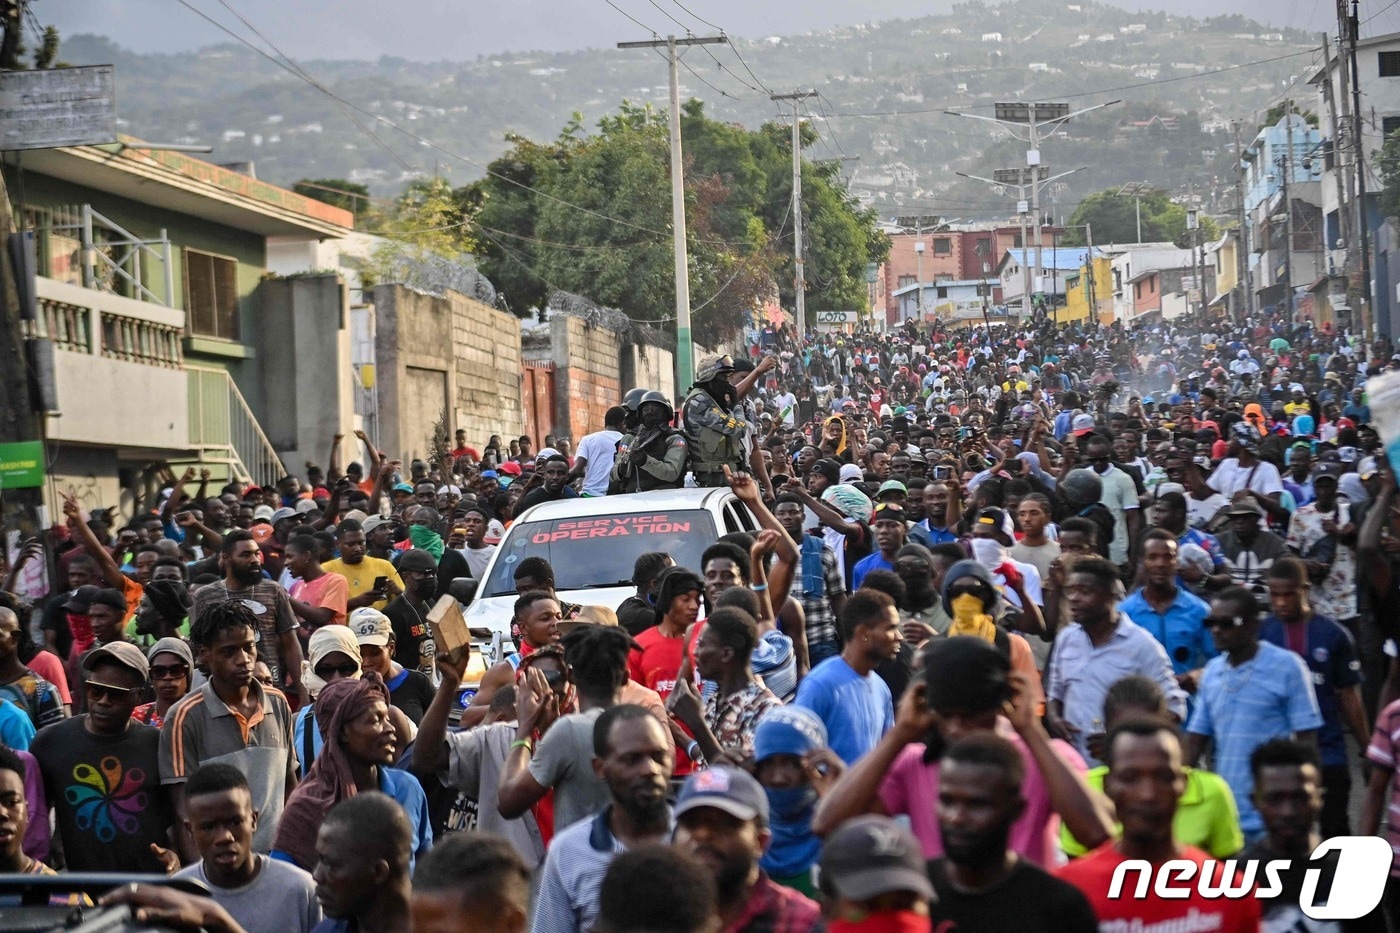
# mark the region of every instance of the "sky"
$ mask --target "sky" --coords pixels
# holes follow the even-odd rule
[[[231,40],[182,4],[190,4],[248,35],[229,9],[235,9],[293,58],[375,59],[384,54],[418,60],[471,60],[482,54],[530,50],[567,51],[650,37],[649,32],[683,34],[682,23],[698,35],[715,32],[683,7],[734,35],[753,39],[890,19],[947,12],[953,0],[735,0],[612,0],[617,9],[604,0],[388,0],[226,0],[30,0],[39,21],[69,35],[85,32],[104,34],[126,48],[143,53],[186,51]],[[1307,0],[1120,0],[1115,5],[1130,9],[1170,8],[1176,13],[1207,16],[1236,11],[1273,26],[1335,31],[1333,4]],[[1362,0],[1362,19],[1373,9],[1379,16],[1376,25],[1400,31],[1400,7],[1391,7],[1393,0]],[[640,21],[634,24],[618,8]]]

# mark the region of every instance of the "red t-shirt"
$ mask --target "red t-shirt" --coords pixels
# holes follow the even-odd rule
[[[1110,840],[1091,853],[1066,865],[1055,875],[1078,888],[1089,901],[1100,923],[1100,929],[1162,929],[1204,931],[1212,933],[1258,933],[1261,921],[1260,901],[1253,897],[1237,899],[1204,899],[1198,893],[1199,871],[1188,882],[1176,881],[1172,887],[1184,889],[1189,882],[1191,895],[1182,899],[1164,899],[1151,892],[1157,877],[1150,878],[1147,896],[1141,899],[1132,896],[1137,887],[1140,872],[1128,871],[1120,898],[1108,899],[1114,871],[1126,858],[1118,852],[1115,841]],[[1213,859],[1200,849],[1184,845],[1178,858],[1195,862],[1198,866]],[[1217,875],[1222,869],[1218,862],[1215,867]]]
[[[640,651],[634,650],[630,653],[628,662],[630,679],[656,692],[664,702],[672,691],[676,682],[682,662],[685,645],[685,636],[672,638],[664,636],[658,627],[652,627],[635,636],[635,640],[641,647]],[[683,748],[677,747],[674,775],[681,776],[691,773],[693,764]],[[682,731],[690,734],[682,725]]]
[[[663,701],[668,697],[674,686],[683,659],[684,637],[669,638],[662,634],[658,627],[651,627],[634,638],[642,650],[632,650],[629,655],[629,670],[631,679],[657,692]]]

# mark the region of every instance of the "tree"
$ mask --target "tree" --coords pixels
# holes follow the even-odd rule
[[[491,165],[491,174],[474,193],[481,206],[476,218],[482,268],[503,295],[505,306],[520,315],[541,306],[552,288],[564,289],[625,312],[635,321],[669,325],[673,322],[674,295],[668,130],[663,112],[625,102],[588,132],[577,114],[551,144],[512,138],[513,148]],[[768,300],[793,301],[790,132],[774,123],[753,131],[707,118],[700,102],[691,100],[682,113],[692,324],[698,340],[711,343],[734,334]],[[889,241],[877,230],[874,212],[865,211],[840,188],[835,169],[808,164],[804,168],[804,216],[807,220],[808,304],[815,309],[866,307],[865,264],[888,255]],[[816,139],[804,128],[804,145]]]
[[[351,212],[357,221],[369,213],[372,205],[369,188],[365,185],[342,179],[331,178],[329,179],[303,179],[291,185],[293,191],[306,197],[338,207]]]
[[[1400,134],[1393,134],[1386,139],[1381,151],[1376,160],[1376,166],[1382,182],[1382,187],[1379,198],[1382,217],[1400,217]]]
[[[1138,243],[1137,198],[1118,194],[1119,189],[1111,188],[1089,196],[1082,201],[1070,219],[1070,229],[1061,241],[1064,245],[1079,246],[1086,244],[1083,225],[1090,224],[1095,245]],[[1155,191],[1141,195],[1141,242],[1172,242],[1182,245],[1188,245],[1194,235],[1187,233],[1187,208],[1171,200],[1165,192]],[[1211,218],[1201,215],[1202,234],[1206,242],[1218,237],[1218,228]]]

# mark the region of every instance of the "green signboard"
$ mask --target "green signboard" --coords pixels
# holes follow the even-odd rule
[[[25,441],[27,442],[0,443],[0,489],[36,488],[43,486],[45,467],[45,456],[43,443],[39,441]]]

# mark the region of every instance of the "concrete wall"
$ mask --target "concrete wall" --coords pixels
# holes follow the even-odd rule
[[[335,273],[266,280],[259,289],[262,306],[257,334],[257,351],[262,364],[263,404],[254,410],[266,434],[290,470],[298,474],[306,460],[323,463],[335,433],[350,434],[355,427],[353,385],[355,375],[351,365],[349,316],[345,286]]]
[[[454,292],[441,297],[410,290],[400,285],[381,285],[372,290],[377,325],[375,337],[377,391],[380,417],[377,445],[395,459],[407,460],[427,454],[431,430],[447,405],[450,430],[464,429],[473,445],[484,443],[490,435],[517,436],[524,430],[520,398],[521,344],[519,320]]]
[[[590,325],[581,318],[561,314],[550,321],[552,354],[555,365],[555,395],[553,435],[571,438],[576,444],[584,435],[603,428],[606,409],[620,403],[623,388],[620,383],[621,337],[614,331]]]
[[[632,344],[622,347],[620,374],[620,385],[623,393],[635,386],[639,386],[660,391],[673,401],[673,405],[679,406],[675,382],[675,364],[673,352],[663,348],[642,344]]]

